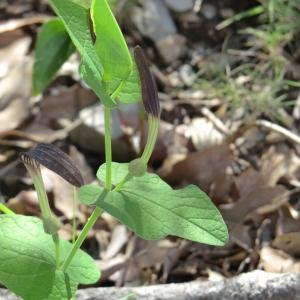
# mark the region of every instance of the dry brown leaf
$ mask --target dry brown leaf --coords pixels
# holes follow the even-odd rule
[[[13,211],[17,214],[28,215],[39,215],[40,213],[39,206],[36,193],[35,191],[21,191],[16,197],[12,198],[7,202],[7,206]]]
[[[111,234],[111,239],[109,244],[106,250],[102,253],[101,257],[105,260],[107,260],[116,256],[126,243],[128,239],[128,235],[126,226],[122,225],[117,225],[113,230]]]
[[[294,151],[285,144],[275,147],[270,147],[267,152],[263,155],[262,160],[262,164],[261,173],[265,176],[266,184],[272,186],[276,184],[280,178],[294,173],[300,166],[300,158],[296,155]]]
[[[66,119],[73,120],[81,109],[93,103],[97,100],[93,92],[84,88],[78,84],[70,88],[61,88],[51,95],[46,96],[40,103],[40,114],[36,121],[40,124],[48,125],[59,119]]]
[[[280,250],[277,250],[273,248],[266,246],[261,249],[260,256],[260,263],[264,269],[268,272],[282,273],[287,272],[300,272],[300,261],[294,259],[286,253]]]
[[[136,253],[134,255],[133,259],[140,269],[150,267],[152,267],[156,265],[161,265],[164,261],[166,257],[166,256],[173,248],[177,247],[177,244],[169,241],[165,239],[166,240],[154,241],[147,241],[140,239],[139,240],[138,244],[138,249],[136,249]]]
[[[22,126],[21,131],[22,129],[22,136],[27,139],[30,140],[34,141],[37,143],[44,142],[48,140],[49,138],[55,134],[55,130],[52,129],[42,124],[38,123],[36,119],[25,126]],[[10,132],[7,132],[6,135],[10,135]]]
[[[0,49],[6,49],[4,48],[9,47],[9,45],[20,39],[24,37],[24,33],[23,30],[17,30],[13,31],[7,32],[0,34]],[[0,51],[1,53],[1,50]]]
[[[178,246],[179,247],[174,247],[167,253],[163,263],[163,273],[161,281],[165,283],[167,279],[171,270],[178,262],[178,261],[183,254],[190,248],[191,242],[186,240],[181,240]]]
[[[104,282],[108,279],[115,281],[117,281],[120,275],[119,271],[123,269],[127,264],[127,259],[125,255],[121,254],[116,257],[106,260],[100,260],[96,261],[96,262],[99,267],[101,271],[101,275],[100,282]]]
[[[9,99],[20,98],[25,98],[31,96],[31,90],[32,82],[31,84],[32,74],[33,58],[25,55],[25,53],[29,46],[29,42],[28,38],[23,38],[12,45],[12,49],[7,54],[4,54],[3,60],[8,60],[12,52],[11,62],[9,66],[8,64],[9,69],[5,78],[0,81],[0,104],[2,108],[9,103]]]
[[[223,205],[221,208],[222,214],[225,219],[232,222],[243,222],[247,215],[255,211],[261,210],[261,213],[265,213],[270,211],[275,210],[282,204],[288,201],[288,193],[285,187],[279,185],[274,187],[257,187],[244,196],[239,199],[239,201],[232,204],[227,205]],[[265,208],[264,212],[262,209]]]
[[[88,164],[84,155],[74,146],[70,146],[70,152],[69,154],[72,160],[79,169],[84,179],[84,183],[87,184],[88,184],[95,180],[95,176],[93,171],[91,167]]]
[[[230,241],[238,245],[245,250],[250,252],[252,247],[253,247],[253,242],[250,236],[250,230],[249,226],[239,223],[233,223],[229,222],[227,223],[230,234]]]
[[[47,21],[51,18],[50,16],[42,15],[36,15],[34,16],[21,19],[11,19],[5,22],[1,23],[0,24],[0,34],[10,31],[13,31],[22,27],[23,27],[40,23],[43,23]]]
[[[259,187],[270,187],[275,186],[279,179],[287,174],[291,174],[300,167],[300,161],[292,150],[284,148],[282,149],[278,149],[275,147],[270,147],[264,154],[261,159],[261,165],[260,170],[256,170],[252,168],[249,168],[244,172],[236,179],[236,183],[239,193],[242,197],[249,193],[253,190]]]
[[[300,252],[300,232],[298,231],[296,232],[285,233],[283,234],[275,236],[277,237],[273,240],[272,245],[273,247],[284,251],[291,255],[295,256],[299,256]]]
[[[0,153],[0,164],[3,163],[7,162],[9,159],[15,155],[15,151],[13,150],[7,150],[1,149],[2,153]]]
[[[15,65],[21,63],[25,57],[28,51],[31,42],[30,38],[26,36],[22,36],[13,42],[2,48],[0,46],[0,79],[6,77],[15,67]],[[0,99],[5,95],[11,93],[5,92],[6,88],[10,88],[10,91],[14,92],[10,87],[6,87],[7,84],[11,82],[14,78],[4,80],[4,83],[0,83],[2,89],[0,92]],[[4,105],[3,100],[0,100],[0,104]],[[0,42],[1,40],[1,34],[0,36]],[[18,86],[18,92],[20,92]]]
[[[143,272],[150,268],[160,269],[168,253],[178,245],[167,240],[155,241],[145,241],[138,237],[135,236],[131,239],[132,243],[129,243],[129,248],[134,247],[125,253],[128,258],[128,263],[124,272],[122,281],[127,282],[141,283],[145,282],[149,283],[153,282],[151,277],[147,276],[147,272]]]
[[[28,58],[15,65],[13,69],[5,79],[0,82],[0,119],[1,125],[0,132],[8,131],[16,128],[26,120],[30,113],[30,105],[29,101],[31,94],[31,84],[32,62],[32,58]]]
[[[0,121],[2,125],[1,124],[0,132],[3,132],[17,128],[20,125],[24,122],[29,115],[30,111],[28,106],[28,102],[23,98],[14,98],[14,99],[10,101],[9,105],[1,111],[0,112]]]
[[[293,215],[292,211],[292,207],[288,204],[284,206],[279,210],[279,216],[277,224],[277,234],[282,234],[291,232],[300,231],[300,222],[299,215],[295,216]]]
[[[175,165],[170,173],[166,175],[164,179],[173,186],[179,186],[187,184],[195,184],[215,198],[222,198],[228,192],[232,182],[232,178],[226,173],[226,169],[233,163],[233,155],[228,145],[223,144],[221,145],[216,145],[198,152],[188,154],[186,158]]]
[[[284,251],[291,255],[296,256],[300,255],[300,219],[296,219],[292,216],[288,207],[286,206],[279,210],[279,216],[277,224],[276,232],[276,236],[272,243],[273,247]]]
[[[285,147],[270,147],[262,157],[261,167],[259,171],[256,170],[251,167],[241,174],[236,180],[237,190],[240,196],[237,202],[227,205],[222,206],[223,215],[226,220],[234,222],[243,222],[244,218],[252,212],[256,212],[260,214],[266,214],[275,211],[289,200],[290,192],[283,186],[277,184],[280,179],[290,173],[291,175],[300,165],[300,161],[296,157],[293,151]]]
[[[74,187],[62,178],[53,172],[46,168],[42,168],[42,173],[45,184],[46,190],[49,192],[53,192],[53,197],[55,208],[59,210],[63,214],[67,220],[72,220],[74,216],[73,211]],[[78,205],[78,200],[76,200],[76,218],[83,224],[86,220],[85,215],[79,210]]]

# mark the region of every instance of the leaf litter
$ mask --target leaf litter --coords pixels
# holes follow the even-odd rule
[[[174,188],[193,183],[208,193],[221,210],[230,229],[230,240],[224,248],[217,248],[194,243],[171,237],[158,241],[143,241],[107,214],[98,222],[84,245],[84,249],[92,253],[102,271],[101,284],[118,286],[190,281],[198,278],[213,281],[256,269],[263,269],[269,272],[299,272],[300,220],[300,168],[299,145],[283,133],[257,123],[258,117],[286,127],[289,132],[299,135],[297,127],[297,105],[293,109],[294,117],[289,109],[281,108],[281,121],[269,118],[265,111],[249,113],[247,106],[228,103],[217,88],[224,83],[218,81],[213,94],[205,82],[198,83],[197,71],[211,68],[218,62],[226,68],[240,61],[237,53],[226,62],[219,46],[226,31],[215,31],[216,20],[200,10],[198,14],[193,11],[170,15],[179,25],[173,38],[148,45],[144,38],[143,31],[136,29],[121,16],[121,23],[128,32],[128,39],[130,46],[140,43],[145,44],[159,86],[163,120],[158,141],[151,165],[152,170],[158,173]],[[71,134],[84,120],[78,122],[80,113],[98,101],[95,96],[78,79],[77,68],[65,66],[59,76],[41,97],[31,97],[32,51],[39,25],[51,17],[51,12],[47,6],[34,7],[33,1],[16,2],[0,8],[0,15],[5,17],[0,25],[0,122],[0,200],[17,213],[28,215],[39,215],[36,196],[32,191],[32,184],[15,161],[19,152],[32,148],[38,143],[51,141],[70,154],[78,163],[88,183],[96,180],[92,171],[104,159],[101,143],[96,151],[89,151]],[[72,204],[73,190],[48,171],[43,170],[46,180],[46,186],[51,204],[65,225],[60,233],[67,239],[72,240],[72,230],[69,225],[73,217]],[[120,110],[117,119],[120,129],[116,138],[120,149],[130,149],[133,158],[143,146],[143,136],[146,131],[146,123],[142,116],[137,120],[132,120],[130,112]],[[178,36],[186,38],[192,47],[179,49],[170,62],[160,46]],[[77,230],[81,229],[90,214],[90,209],[79,204],[76,210]],[[238,75],[232,85],[250,87],[254,75]],[[199,24],[210,29],[201,31],[201,40],[191,34]],[[78,56],[74,55],[66,62],[71,66],[79,66]],[[213,2],[217,14],[222,15],[227,7]],[[242,9],[242,4],[230,5],[231,12]],[[80,135],[88,135],[91,128],[86,125]],[[123,150],[115,156],[120,157],[130,150]],[[209,70],[215,77],[221,70]],[[242,41],[237,37],[234,42],[241,46]],[[290,94],[299,94],[299,90],[293,89]],[[131,6],[124,11],[124,16],[130,12]],[[244,60],[251,61],[251,56],[244,56]],[[184,72],[183,66],[189,66],[188,72]]]

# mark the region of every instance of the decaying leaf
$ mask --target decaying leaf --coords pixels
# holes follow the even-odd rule
[[[300,261],[294,259],[283,251],[274,249],[275,248],[267,247],[268,246],[261,248],[260,256],[261,260],[260,263],[267,272],[283,273],[286,272],[300,272]]]
[[[184,185],[187,183],[192,183],[197,185],[206,192],[213,198],[224,197],[228,191],[232,181],[232,177],[226,173],[226,169],[234,162],[233,154],[228,145],[223,144],[221,145],[216,145],[205,149],[199,152],[189,153],[185,159],[174,165],[170,173],[165,176],[165,180],[174,186],[180,185]]]

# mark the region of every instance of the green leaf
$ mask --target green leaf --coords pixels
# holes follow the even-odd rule
[[[98,281],[100,277],[100,271],[95,262],[93,258],[83,251],[79,250],[74,257],[66,271],[70,278],[77,283],[82,284],[92,284]],[[67,241],[61,240],[61,252],[62,261],[66,258],[69,252],[73,245]],[[51,239],[51,245],[53,243]]]
[[[86,8],[87,10],[90,6],[91,0],[72,0],[73,2],[82,6]]]
[[[50,0],[50,2],[57,15],[61,18],[70,37],[81,56],[82,60],[81,75],[86,82],[98,96],[105,106],[114,107],[115,103],[107,94],[104,89],[102,82],[102,78],[104,70],[93,43],[90,30],[89,17],[89,11],[85,5],[78,0],[75,2],[71,0]]]
[[[95,48],[104,68],[103,80],[106,87],[106,91],[110,94],[115,92],[121,84],[127,80],[131,72],[133,64],[132,59],[123,35],[113,14],[106,0],[92,0],[91,9],[91,16],[96,36]]]
[[[57,270],[55,258],[55,247],[51,235],[45,234],[44,231],[42,221],[33,217],[0,215],[0,251],[1,255],[0,266],[0,281],[13,292],[25,300],[48,299],[48,300],[69,299],[75,294],[78,284],[90,284],[96,282],[100,275],[99,271],[93,259],[83,251],[79,250],[76,254],[65,274],[61,271]],[[63,240],[60,240],[61,250],[61,257],[65,258],[73,245]]]
[[[105,197],[108,193],[108,191],[101,187],[94,185],[83,185],[79,190],[79,197],[82,202],[87,205],[92,205],[101,197]]]
[[[33,94],[36,95],[42,93],[45,89],[51,82],[53,78],[62,65],[75,50],[75,48],[61,20],[56,18],[49,21],[42,26],[37,38],[37,42],[35,52],[35,61],[33,75]]]
[[[119,94],[118,95],[118,100],[121,102],[126,104],[135,103],[141,101],[142,98],[141,93],[141,87],[140,83],[139,74],[135,63],[133,63],[133,67],[131,72]]]
[[[42,293],[44,294],[46,298],[35,298],[35,296],[29,295],[27,299],[24,296],[24,300],[28,300],[45,299],[45,300],[72,299],[72,298],[75,294],[76,293],[78,284],[71,278],[66,274],[59,270],[55,270],[54,273],[54,280],[52,284],[51,283],[51,288],[48,294]],[[35,287],[31,288],[34,289]]]
[[[219,246],[224,245],[228,239],[228,233],[226,225],[223,220],[221,215],[207,195],[194,185],[190,185],[183,189],[178,190],[174,190],[158,176],[154,174],[147,173],[141,177],[134,177],[125,183],[122,188],[118,191],[109,192],[100,187],[84,187],[80,189],[79,194],[81,202],[100,207],[118,219],[125,224],[140,236],[145,239],[154,240],[163,238],[168,235],[173,235],[194,241]],[[113,163],[112,168],[112,181],[114,185],[118,184],[128,172],[128,164],[123,164]],[[102,165],[98,171],[97,176],[101,181],[105,182],[105,165]]]
[[[105,106],[112,108],[116,106],[115,102],[111,99],[109,95],[104,91],[104,87],[99,88],[99,83],[102,80],[100,74],[88,63],[83,59],[82,60],[80,67],[80,74],[82,78],[85,82],[96,94]]]

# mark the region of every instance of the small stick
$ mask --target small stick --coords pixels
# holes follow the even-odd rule
[[[289,140],[298,144],[300,144],[300,136],[285,128],[281,126],[266,120],[257,120],[255,123],[256,125],[269,129],[282,135],[288,139]]]
[[[229,134],[229,130],[228,129],[222,121],[217,117],[208,109],[204,107],[204,108],[201,109],[201,113],[215,126],[217,130],[218,130],[225,135],[227,135]]]

